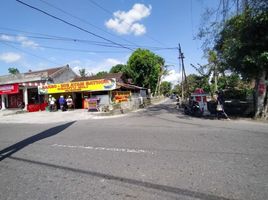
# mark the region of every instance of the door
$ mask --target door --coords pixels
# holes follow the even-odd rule
[[[75,108],[80,108],[78,109],[82,108],[82,93],[76,93],[76,97],[74,101],[75,101]]]
[[[8,108],[17,108],[19,107],[19,103],[20,105],[23,101],[23,97],[22,90],[21,91],[20,89],[18,94],[12,94],[8,95]]]

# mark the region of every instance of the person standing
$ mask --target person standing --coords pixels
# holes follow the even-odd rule
[[[68,109],[71,109],[73,106],[73,101],[71,97],[72,96],[68,96],[68,98],[66,100]]]
[[[60,109],[63,111],[65,111],[65,107],[66,101],[63,95],[61,95],[59,99]]]
[[[217,117],[218,119],[222,117],[223,116],[228,120],[230,120],[228,116],[224,110],[224,104],[225,100],[224,98],[224,94],[222,90],[221,89],[218,93],[218,91],[216,92],[217,96],[217,108],[216,106]]]
[[[53,95],[49,95],[49,100],[48,98],[50,112],[53,111],[57,110],[56,109],[56,105],[55,107],[56,103],[56,99],[53,97],[51,96]]]

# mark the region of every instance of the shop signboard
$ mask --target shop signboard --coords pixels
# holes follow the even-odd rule
[[[10,84],[6,85],[0,85],[0,95],[5,94],[15,94],[19,93],[19,85],[17,84]]]
[[[113,77],[112,79],[105,79],[93,80],[76,82],[72,82],[57,84],[52,84],[40,86],[39,85],[38,90],[39,94],[44,94],[63,93],[71,92],[90,91],[105,91],[114,90],[116,87],[116,81]]]
[[[131,97],[131,92],[129,91],[116,91],[112,93],[112,98],[114,102],[118,103],[125,102],[129,101],[130,95]]]

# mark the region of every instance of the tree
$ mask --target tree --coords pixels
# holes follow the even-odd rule
[[[172,90],[171,89],[171,93],[180,95],[182,92],[181,84],[176,84]]]
[[[8,68],[8,71],[9,73],[14,75],[20,73],[18,69],[16,68],[10,67],[12,68]]]
[[[213,95],[217,90],[218,92],[218,79],[220,72],[224,77],[224,68],[221,67],[220,62],[217,55],[217,52],[212,50],[209,50],[207,53],[208,64],[204,65],[197,64],[200,66],[198,67],[197,67],[192,64],[191,64],[204,79],[209,80],[210,77],[212,77],[211,83],[212,85],[211,89],[209,90]]]
[[[166,68],[170,65],[164,65],[165,62],[163,58],[159,57],[158,59],[160,60],[158,61],[160,65],[160,71],[158,75],[158,78],[155,92],[154,93],[155,97],[156,96],[160,94],[160,85],[162,78],[169,74],[168,68]]]
[[[186,79],[187,79],[187,83],[189,88],[189,93],[193,93],[194,92],[196,88],[201,88],[206,92],[210,92],[210,86],[208,82],[208,77],[199,76],[195,74],[192,74],[188,75]]]
[[[153,53],[148,50],[142,49],[138,49],[134,52],[133,52],[128,61],[127,66],[127,70],[126,70],[133,80],[133,83],[137,85],[151,89],[151,92],[154,93],[159,79],[159,74],[161,74],[161,66],[163,66],[164,60],[164,59]]]
[[[107,74],[109,73],[105,71],[101,71],[97,73],[96,76],[98,77],[102,77]]]
[[[249,80],[254,78],[255,82],[255,116],[258,117],[259,116],[266,117],[267,109],[267,87],[265,87],[265,79],[267,82],[268,76],[268,37],[267,39],[268,31],[268,12],[260,10],[249,9],[245,11],[245,12],[230,19],[226,22],[222,31],[221,31],[216,44],[216,49],[221,57],[221,59],[226,63],[226,67],[242,75],[242,77]],[[263,91],[261,95],[259,89],[261,84]]]
[[[168,94],[170,94],[171,90],[171,88],[172,84],[170,82],[164,81],[163,81],[160,86],[161,95],[162,94],[166,96]]]
[[[86,77],[87,76],[86,69],[84,68],[80,69],[79,70],[79,75],[82,77]]]
[[[110,69],[110,73],[116,73],[123,72],[123,74],[126,70],[126,68],[127,66],[123,64],[118,64],[114,66]]]

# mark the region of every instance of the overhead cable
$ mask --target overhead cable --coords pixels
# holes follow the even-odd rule
[[[86,20],[76,16],[56,6],[44,0],[38,0],[49,6],[61,12],[78,20],[93,27],[114,37],[116,37],[124,41],[134,45],[138,46],[140,46],[136,44],[119,36],[113,34],[93,24]]]
[[[51,63],[58,65],[60,65],[60,64],[55,62],[43,57],[39,56],[36,55],[29,52],[13,46],[14,45],[7,44],[6,42],[2,41],[0,41],[1,43],[5,45],[15,49],[19,51],[23,52],[32,56],[38,58],[42,60],[45,60]]]
[[[134,50],[121,44],[115,42],[99,35],[85,29],[76,25],[65,20],[60,18],[45,11],[33,6],[26,3],[22,1],[18,0],[16,0],[17,2],[30,8],[38,11],[48,16],[53,18],[66,24],[82,31],[99,38],[116,45],[129,50],[133,51]]]

